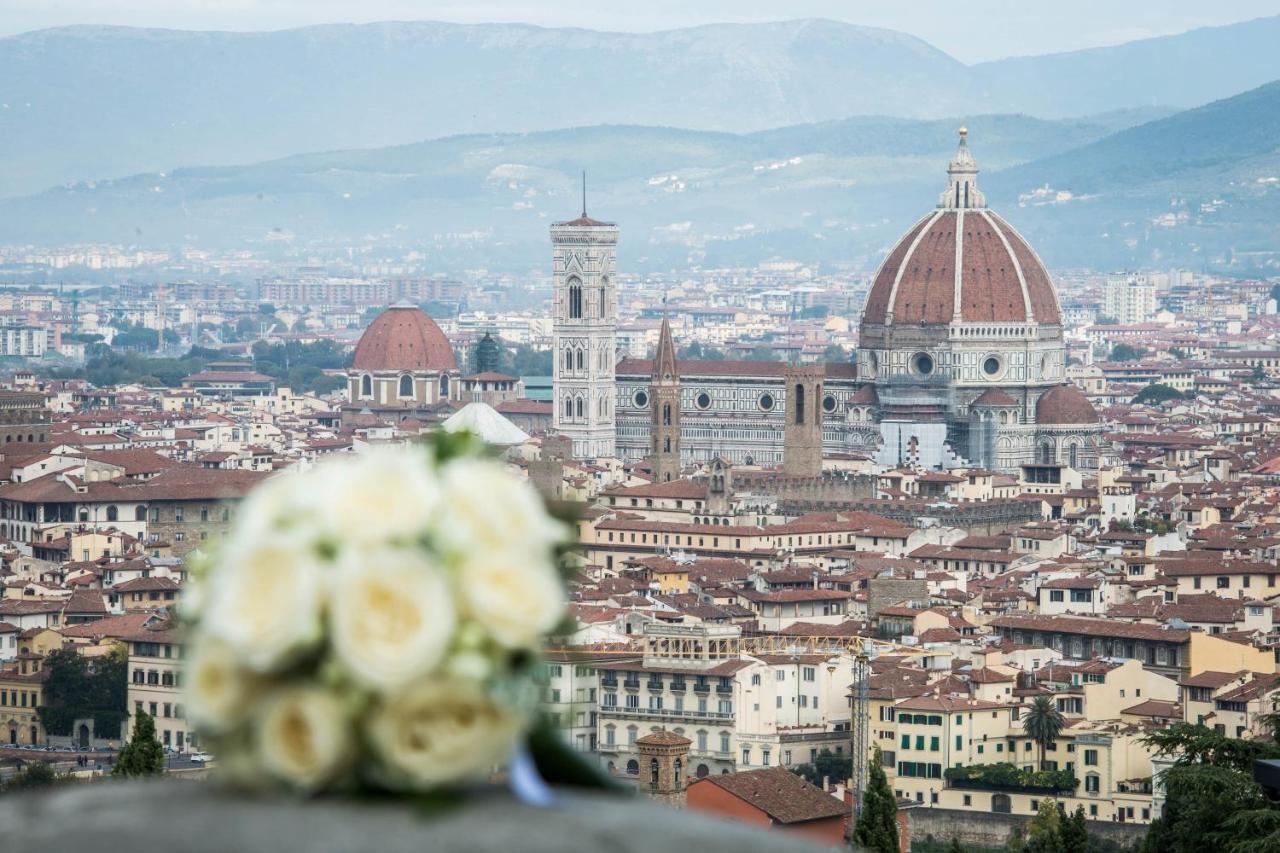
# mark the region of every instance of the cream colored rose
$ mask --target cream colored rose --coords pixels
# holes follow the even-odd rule
[[[297,526],[304,522],[314,523],[319,504],[314,501],[315,490],[309,486],[312,473],[298,466],[294,466],[259,483],[236,509],[232,533],[234,537],[255,538],[280,532],[290,526]]]
[[[346,768],[354,750],[349,718],[341,701],[327,690],[316,687],[297,687],[283,689],[269,696],[264,702],[256,726],[256,744],[264,768],[272,775],[294,786],[307,790],[317,789],[336,777]]]
[[[235,654],[223,643],[198,635],[192,644],[193,653],[185,666],[186,716],[203,732],[218,732],[234,727],[245,715],[256,688],[254,678],[238,664]]]
[[[417,539],[426,529],[440,502],[439,484],[430,457],[419,447],[372,450],[319,466],[309,477],[313,496],[322,498],[318,512],[321,531],[343,546],[356,550],[371,545],[383,545],[391,541],[411,541]]]
[[[472,683],[435,679],[417,683],[405,692],[388,697],[374,711],[367,724],[368,739],[392,777],[390,783],[425,788],[484,778],[494,769],[508,760],[524,728],[525,718],[510,708],[497,704]]]
[[[564,613],[566,600],[562,582],[547,558],[532,551],[508,551],[478,549],[463,560],[459,572],[459,592],[464,612],[489,632],[498,643],[511,648],[536,647],[543,635],[557,624]]]
[[[268,672],[290,661],[299,652],[311,647],[320,639],[325,567],[319,564],[310,540],[295,534],[269,534],[258,539],[236,538],[221,552],[217,566],[208,579],[205,594],[207,602],[202,628],[207,634],[228,644],[245,666],[257,672]]]
[[[364,552],[349,552],[340,563],[331,587],[331,644],[337,656],[357,680],[380,690],[394,690],[435,670],[445,655],[456,623],[455,602],[445,575],[429,555],[417,548],[385,548]]]
[[[483,459],[465,458],[449,462],[440,470],[444,499],[433,527],[441,542],[456,553],[521,550],[536,555],[566,537],[567,530],[547,513],[543,501],[532,486],[497,462]]]

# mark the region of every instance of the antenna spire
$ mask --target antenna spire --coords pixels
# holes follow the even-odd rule
[[[586,184],[586,173],[583,169],[582,176],[582,216],[587,218]]]

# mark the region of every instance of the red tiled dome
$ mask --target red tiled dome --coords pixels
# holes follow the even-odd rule
[[[457,368],[452,348],[437,324],[424,312],[416,307],[396,305],[381,313],[367,328],[356,347],[353,359],[353,368],[359,370],[453,371]]]
[[[1036,410],[1036,423],[1044,425],[1096,424],[1100,419],[1093,405],[1077,386],[1070,384],[1062,384],[1051,389],[1038,399]]]
[[[970,405],[975,406],[1013,406],[1017,405],[1017,401],[1001,389],[994,388],[987,390]]]
[[[960,298],[959,317],[963,322],[1017,322],[1060,323],[1061,315],[1050,277],[1026,241],[1003,219],[987,208],[943,209],[930,213],[908,231],[889,254],[875,278],[864,308],[863,322],[871,324],[948,324],[956,314],[956,294]]]

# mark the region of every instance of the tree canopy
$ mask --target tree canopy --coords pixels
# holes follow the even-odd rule
[[[864,795],[862,810],[853,832],[854,840],[861,846],[876,853],[899,853],[899,834],[896,799],[883,769],[880,751],[878,747],[869,761],[869,770],[867,788]]]
[[[1183,394],[1170,386],[1162,383],[1152,383],[1141,390],[1138,394],[1134,396],[1131,402],[1135,404],[1159,404],[1169,400],[1181,400],[1185,399]]]
[[[120,725],[127,712],[127,655],[123,646],[118,645],[108,653],[92,662],[73,649],[57,649],[47,654],[44,665],[49,672],[44,689],[44,704],[37,712],[46,731],[53,736],[71,736],[75,719],[93,718],[95,734],[99,737],[113,738],[119,735]]]
[[[1147,351],[1143,348],[1133,346],[1128,344],[1120,343],[1113,347],[1110,354],[1111,361],[1134,361],[1139,360],[1146,355]]]
[[[112,772],[113,776],[134,777],[157,775],[165,771],[165,758],[162,746],[157,737],[153,718],[142,710],[137,710],[132,734],[128,743],[121,749]]]
[[[1055,740],[1065,724],[1063,716],[1058,710],[1051,697],[1042,695],[1035,698],[1023,721],[1023,728],[1027,735],[1038,744],[1040,755],[1040,768],[1044,768],[1044,756],[1049,744]]]

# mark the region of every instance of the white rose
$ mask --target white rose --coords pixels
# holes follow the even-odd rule
[[[239,537],[259,537],[280,531],[290,525],[298,525],[305,519],[314,515],[317,507],[312,496],[316,493],[309,485],[310,472],[296,466],[270,477],[256,485],[236,510],[233,535]]]
[[[326,570],[315,555],[312,541],[299,535],[276,533],[254,540],[238,537],[220,554],[218,565],[207,581],[207,603],[202,628],[210,635],[227,643],[249,669],[261,672],[270,671],[287,662],[298,652],[313,646],[321,638],[321,614],[323,606],[323,574]]]
[[[313,790],[336,778],[347,765],[353,753],[349,719],[340,700],[330,692],[318,687],[298,687],[281,690],[268,697],[264,703],[258,721],[256,742],[263,766],[274,776],[302,789]]]
[[[331,642],[336,654],[356,679],[381,690],[394,690],[436,669],[446,653],[456,622],[455,603],[446,578],[432,558],[419,549],[384,549],[348,554],[339,565],[331,591]]]
[[[444,680],[419,682],[405,692],[388,697],[372,714],[367,725],[368,739],[394,782],[403,780],[418,788],[432,787],[482,778],[509,758],[524,728],[525,718],[510,708],[495,703],[474,684]]]
[[[492,550],[522,550],[528,553],[537,553],[564,539],[566,534],[564,526],[549,515],[541,498],[531,484],[512,473],[495,461],[471,458],[463,458],[448,463],[440,470],[444,497],[434,528],[442,543],[457,553]]]
[[[225,644],[204,636],[197,636],[192,644],[193,652],[186,666],[186,687],[187,717],[202,731],[216,732],[223,731],[236,725],[243,716],[255,689],[254,679],[238,665],[235,655]]]
[[[524,551],[477,550],[465,558],[460,569],[459,592],[465,613],[486,629],[498,643],[511,648],[532,647],[538,645],[542,636],[556,625],[564,613],[566,602],[564,588],[550,561],[543,556]]]
[[[318,515],[322,531],[340,545],[358,550],[364,546],[385,544],[390,541],[411,541],[425,532],[440,500],[440,489],[430,457],[421,448],[377,449],[318,467],[309,485],[313,499],[319,498]]]

